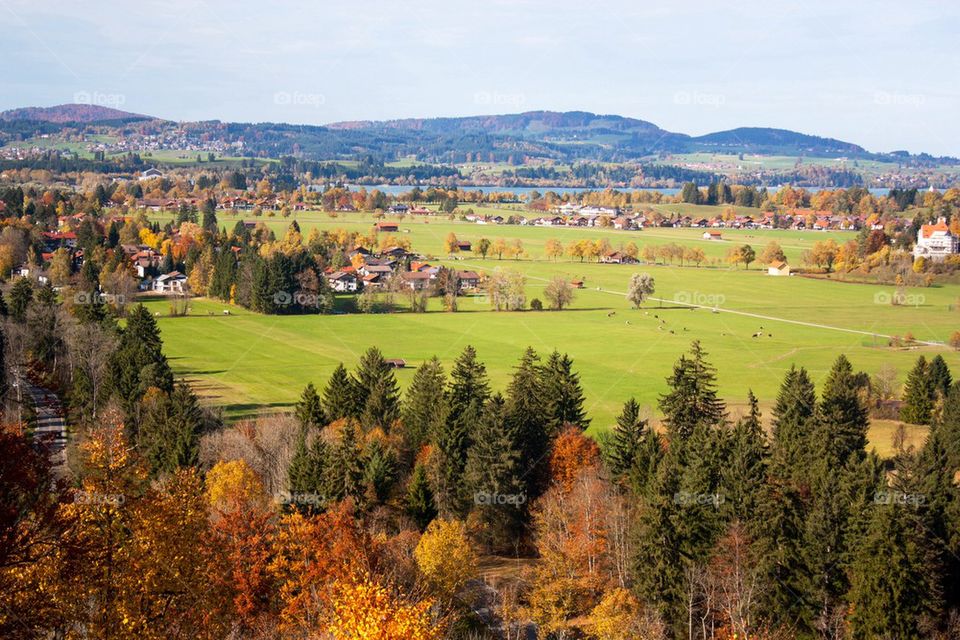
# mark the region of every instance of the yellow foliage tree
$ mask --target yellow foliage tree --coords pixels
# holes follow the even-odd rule
[[[437,519],[430,524],[418,543],[414,553],[418,567],[434,590],[442,597],[453,597],[474,574],[477,558],[467,535],[466,527],[461,521]]]
[[[339,640],[440,640],[444,628],[432,621],[430,613],[433,602],[428,600],[413,603],[405,602],[394,596],[383,586],[366,577],[357,580],[339,581],[334,585],[334,594],[331,619],[326,625],[326,632]]]

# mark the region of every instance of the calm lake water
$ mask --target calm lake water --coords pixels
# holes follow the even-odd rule
[[[511,192],[520,196],[525,196],[534,190],[543,193],[550,191],[560,194],[573,193],[581,193],[585,191],[601,191],[601,188],[590,189],[571,187],[507,187],[485,186],[462,186],[458,187],[465,191],[479,191],[483,193],[502,192]],[[394,196],[409,192],[414,187],[405,185],[347,185],[352,191],[362,187],[369,191],[376,189],[388,195]],[[657,188],[644,187],[640,188],[624,188],[618,190],[625,191],[658,191],[666,195],[675,195],[681,192],[682,188]],[[889,192],[889,188],[870,188],[869,192],[875,196],[886,196]],[[775,191],[780,188],[776,187],[768,187],[768,191]],[[428,186],[421,186],[422,190],[426,191]],[[807,189],[813,191],[818,191],[822,189]]]

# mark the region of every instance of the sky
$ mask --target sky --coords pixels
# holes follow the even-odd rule
[[[777,127],[850,141],[874,151],[898,150],[960,156],[960,39],[957,32],[960,3],[876,0],[692,2],[525,0],[330,1],[110,0],[0,0],[0,109],[88,102],[170,119],[323,124],[337,121],[510,113],[534,110],[579,110],[641,118],[671,131],[696,135],[743,126]]]

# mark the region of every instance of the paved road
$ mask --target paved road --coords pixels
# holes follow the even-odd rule
[[[66,455],[67,433],[62,407],[58,396],[49,390],[36,386],[23,377],[18,377],[16,384],[22,385],[22,391],[34,404],[36,411],[36,426],[34,430],[34,438],[48,447],[50,454],[51,461],[55,467],[60,467],[66,464]]]

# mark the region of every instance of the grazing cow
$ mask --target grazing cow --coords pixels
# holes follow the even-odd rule
[[[610,312],[607,315],[608,318],[616,315],[616,312],[614,311]]]
[[[762,332],[757,332],[751,335],[754,338],[762,337]]]
[[[674,330],[669,330],[669,333],[673,335],[674,334],[675,334]]]
[[[627,324],[628,326],[632,324],[631,323],[630,320],[627,320],[626,322],[626,326]]]

